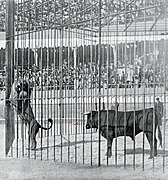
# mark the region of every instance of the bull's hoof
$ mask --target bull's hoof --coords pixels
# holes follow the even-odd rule
[[[153,155],[150,155],[148,159],[153,159],[155,155],[156,157],[157,155],[156,153],[153,157]]]
[[[109,158],[112,157],[112,153],[106,153],[105,155],[109,157]]]
[[[153,156],[149,156],[148,160],[149,159],[153,159]]]

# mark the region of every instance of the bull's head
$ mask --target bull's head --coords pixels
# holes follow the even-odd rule
[[[90,112],[85,113],[83,114],[88,116],[87,117],[86,129],[95,128],[97,129],[98,127],[98,112],[96,111],[92,111]]]

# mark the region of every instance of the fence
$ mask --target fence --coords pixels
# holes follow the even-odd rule
[[[105,164],[118,166],[123,165],[125,168],[131,164],[135,170],[137,165],[144,169],[146,165],[154,168],[158,166],[166,167],[167,145],[166,122],[167,114],[167,2],[158,0],[153,1],[125,0],[116,1],[100,0],[91,1],[83,0],[72,1],[44,0],[33,1],[27,0],[6,2],[7,15],[6,40],[7,38],[6,55],[7,69],[6,92],[6,154],[16,157],[26,157],[36,159],[44,159],[65,162],[71,162],[95,165]],[[37,146],[35,150],[30,149],[30,139],[27,134],[28,127],[21,121],[17,113],[9,102],[10,93],[13,82],[24,78],[32,89],[32,93],[30,99],[35,119],[44,126],[48,126],[46,119],[53,118],[53,127],[48,131],[40,130],[37,136]],[[161,129],[163,140],[162,148],[158,147],[159,156],[155,156],[152,160],[148,160],[150,149],[155,154],[155,129],[158,125],[159,118],[156,114],[157,109],[155,105],[157,96],[164,105]],[[97,132],[94,128],[86,129],[88,115],[83,114],[89,111],[93,115],[97,111]],[[110,157],[110,141],[115,137],[112,147],[112,157]],[[153,107],[152,114],[148,114],[149,109]],[[143,133],[137,134],[141,129]],[[101,124],[104,119],[106,124]],[[104,111],[105,117],[101,117]],[[109,118],[114,114],[113,119]]]

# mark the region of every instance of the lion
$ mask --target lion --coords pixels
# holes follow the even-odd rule
[[[53,124],[53,120],[49,118],[48,121],[49,124],[50,122],[50,126],[48,127],[43,127],[43,126],[39,124],[35,118],[31,105],[31,103],[30,99],[32,90],[29,85],[29,83],[25,80],[18,80],[13,83],[9,100],[14,108],[15,106],[16,111],[20,118],[23,123],[28,124],[28,134],[30,138],[31,144],[31,150],[37,149],[36,148],[37,143],[36,138],[36,136],[39,131],[39,127],[40,128],[44,130],[48,130],[51,129]]]

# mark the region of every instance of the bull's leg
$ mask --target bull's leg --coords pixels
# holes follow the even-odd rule
[[[146,136],[150,145],[150,154],[149,159],[154,158],[152,157],[157,156],[157,140],[155,135],[154,140],[154,153],[153,150],[153,134],[148,132],[147,134],[146,132]]]
[[[112,144],[113,138],[108,138],[107,143],[107,151],[106,155],[109,157],[113,156],[112,155]]]
[[[108,130],[105,126],[105,128],[101,130],[101,133],[103,137],[107,139],[107,151],[106,155],[109,157],[113,156],[112,155],[112,149],[113,135],[113,130],[109,128]]]
[[[158,137],[160,141],[160,145],[162,149],[162,134],[159,124],[158,126]]]

